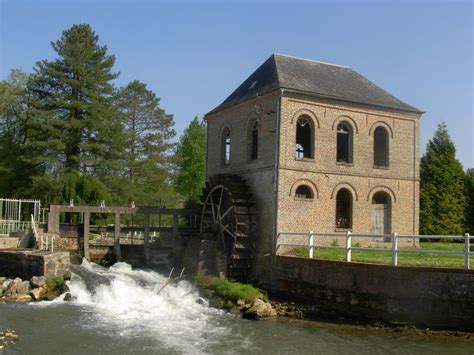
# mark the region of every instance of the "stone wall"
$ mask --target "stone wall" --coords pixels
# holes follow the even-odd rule
[[[260,280],[275,292],[288,296],[296,300],[334,311],[344,316],[353,317],[359,320],[396,322],[412,324],[433,328],[450,328],[470,331],[474,331],[474,270],[468,270],[414,267],[397,267],[332,261],[282,256],[276,256],[274,260],[273,281]]]
[[[70,257],[68,252],[53,252],[55,253],[38,251],[0,251],[0,276],[9,277],[13,278],[18,277],[24,279],[29,279],[34,276],[62,276],[65,272],[70,270]]]

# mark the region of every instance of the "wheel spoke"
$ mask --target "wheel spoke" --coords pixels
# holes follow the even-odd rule
[[[233,206],[229,207],[224,214],[220,216],[219,221],[218,219],[217,223],[220,223],[223,219],[233,208]]]
[[[214,208],[213,194],[211,192],[210,196],[210,200],[212,212],[213,218],[213,222],[216,223],[216,216]]]
[[[219,200],[218,209],[219,210],[220,210],[223,197],[224,192],[224,188],[222,188]]]

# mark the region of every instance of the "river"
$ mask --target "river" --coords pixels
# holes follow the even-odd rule
[[[86,262],[76,268],[68,285],[74,300],[69,302],[58,299],[54,301],[25,304],[0,304],[0,330],[14,329],[21,338],[17,343],[0,350],[1,354],[191,354],[448,354],[474,354],[473,343],[439,338],[389,334],[352,327],[310,322],[293,322],[272,320],[258,321],[249,321],[209,307],[187,281],[169,285],[158,292],[167,278],[153,271],[133,270],[128,264],[118,263],[108,269]]]

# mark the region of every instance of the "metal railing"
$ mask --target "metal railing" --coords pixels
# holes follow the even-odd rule
[[[54,253],[54,246],[55,236],[44,235],[40,235],[42,236],[39,236],[38,244],[39,250],[48,251],[49,251],[52,253]]]
[[[470,257],[474,255],[470,250],[470,241],[474,240],[474,236],[470,236],[468,232],[462,236],[430,235],[409,235],[393,233],[391,234],[361,234],[348,232],[344,233],[317,233],[310,231],[306,233],[283,232],[278,234],[276,252],[282,247],[308,247],[308,257],[313,258],[314,252],[314,248],[323,249],[345,250],[345,258],[347,262],[352,262],[352,251],[359,251],[380,252],[391,253],[391,264],[398,267],[398,254],[403,253],[436,254],[455,255],[464,255],[464,265],[465,269],[470,269]],[[410,239],[427,240],[432,239],[463,240],[464,244],[464,251],[432,250],[408,249],[399,249],[398,244],[400,239]],[[375,248],[352,246],[352,239],[355,237],[370,238],[376,239],[383,238],[391,241],[391,248]],[[345,237],[345,246],[314,245],[314,237]],[[307,244],[278,243],[278,239],[282,236],[298,236],[307,237]]]

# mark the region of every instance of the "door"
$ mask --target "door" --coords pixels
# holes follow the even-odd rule
[[[390,234],[389,217],[389,209],[387,204],[372,204],[372,233],[377,234]]]

